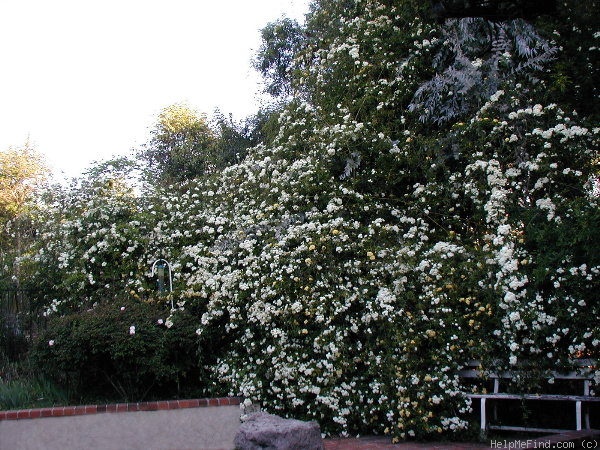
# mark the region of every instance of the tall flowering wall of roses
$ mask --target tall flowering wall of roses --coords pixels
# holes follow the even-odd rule
[[[483,370],[507,370],[530,374],[542,388],[552,370],[568,369],[577,357],[597,358],[600,347],[598,276],[600,269],[598,242],[598,125],[592,119],[551,101],[546,78],[510,77],[468,113],[445,125],[426,123],[406,109],[419,86],[432,77],[432,59],[443,44],[441,26],[419,18],[413,10],[383,2],[355,0],[355,10],[343,14],[330,2],[320,2],[306,25],[327,29],[298,55],[295,82],[303,94],[289,103],[279,117],[279,133],[272,146],[256,146],[242,162],[192,184],[186,191],[168,188],[150,199],[99,189],[73,200],[69,208],[48,205],[36,244],[21,260],[33,280],[43,287],[47,314],[59,314],[109,298],[117,291],[143,299],[154,296],[150,267],[155,258],[166,258],[172,265],[175,306],[198,315],[197,339],[209,335],[218,361],[210,370],[234,395],[241,394],[273,413],[319,421],[325,433],[388,433],[396,439],[468,430],[471,405],[457,371],[471,360],[480,360]],[[600,33],[591,31],[590,38],[600,48]]]

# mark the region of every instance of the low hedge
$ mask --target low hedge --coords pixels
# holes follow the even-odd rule
[[[211,357],[215,352],[202,351],[200,339],[196,334],[197,318],[184,311],[171,312],[161,304],[129,299],[97,305],[92,309],[52,319],[46,331],[37,338],[32,347],[31,356],[32,362],[42,373],[65,386],[78,398],[72,400],[101,399],[136,401],[151,398],[171,398],[179,396],[204,395],[214,392],[214,385],[210,383],[202,369],[204,360]]]

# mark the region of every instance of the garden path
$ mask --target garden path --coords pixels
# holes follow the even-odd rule
[[[479,443],[456,443],[452,442],[448,443],[416,443],[412,442],[408,443],[404,443],[392,444],[390,438],[377,436],[370,436],[358,438],[329,438],[324,440],[324,446],[325,450],[385,450],[389,449],[406,450],[440,449],[449,450],[460,450],[490,448],[489,444]]]

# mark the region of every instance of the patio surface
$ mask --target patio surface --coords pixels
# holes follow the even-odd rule
[[[358,438],[330,438],[324,439],[324,446],[325,450],[373,450],[396,449],[400,450],[433,449],[439,449],[458,450],[490,448],[489,444],[481,443],[462,443],[450,442],[446,443],[434,442],[422,443],[408,442],[392,444],[390,437],[371,436]]]

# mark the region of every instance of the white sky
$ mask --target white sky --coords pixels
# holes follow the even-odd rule
[[[269,22],[284,16],[301,19],[308,9],[307,0],[0,0],[0,150],[22,145],[28,137],[55,171],[74,177],[93,161],[127,153],[147,140],[148,131],[161,108],[180,101],[210,116],[215,108],[240,119],[256,111],[259,77],[251,67],[251,60],[260,43],[259,30]]]

